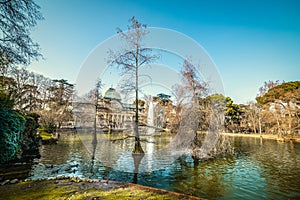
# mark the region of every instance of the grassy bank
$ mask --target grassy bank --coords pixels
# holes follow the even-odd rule
[[[107,200],[120,199],[169,199],[201,199],[196,197],[166,191],[134,184],[117,182],[113,181],[72,178],[57,178],[59,179],[30,181],[0,186],[0,199],[68,199],[72,200],[79,199],[103,199]]]

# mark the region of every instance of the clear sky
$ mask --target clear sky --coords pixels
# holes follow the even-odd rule
[[[140,21],[151,27],[159,27],[172,29],[185,34],[199,43],[208,53],[215,63],[222,77],[226,96],[230,96],[236,103],[244,103],[255,99],[258,89],[264,81],[273,80],[295,81],[300,79],[300,1],[284,0],[279,1],[275,0],[200,0],[196,1],[184,0],[180,1],[174,0],[91,0],[87,1],[81,0],[35,0],[41,7],[45,20],[39,22],[32,34],[33,38],[40,44],[45,60],[41,60],[32,64],[29,69],[51,78],[62,78],[75,82],[81,66],[90,53],[97,45],[116,33],[116,27],[126,29],[129,20],[133,15]]]

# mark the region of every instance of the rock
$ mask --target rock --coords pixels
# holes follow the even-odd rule
[[[104,179],[100,181],[100,183],[104,183],[107,184],[108,182],[108,180],[104,180]]]
[[[46,168],[48,168],[52,169],[53,168],[53,164],[49,165],[45,165]]]
[[[65,171],[72,171],[72,168],[71,167],[67,167],[66,169],[65,167]]]
[[[6,180],[1,183],[2,186],[10,182],[10,180]]]
[[[51,172],[52,174],[57,173],[58,173],[60,169],[53,169]]]
[[[72,164],[74,165],[69,166],[73,168],[74,167],[78,167],[80,165],[78,164]]]
[[[74,177],[70,178],[71,183],[72,182],[76,182],[77,183],[81,182],[81,179],[77,177]]]
[[[20,180],[16,179],[14,179],[9,182],[12,184],[14,184],[18,182]]]

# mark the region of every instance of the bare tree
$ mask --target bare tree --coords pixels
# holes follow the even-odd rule
[[[122,73],[124,74],[128,73],[133,75],[135,79],[135,84],[134,88],[135,92],[135,123],[134,127],[135,133],[135,147],[132,153],[144,153],[144,152],[140,144],[138,129],[139,117],[138,95],[139,85],[139,70],[142,66],[150,63],[154,61],[158,56],[152,53],[152,50],[149,48],[143,47],[142,39],[149,33],[146,25],[141,23],[137,21],[135,17],[133,17],[129,20],[130,24],[126,32],[119,28],[118,27],[117,31],[119,35],[126,43],[126,48],[121,50],[120,52],[111,52],[112,63],[117,65],[122,69]]]
[[[50,84],[50,85],[47,89],[48,94],[47,95],[47,99],[43,100],[46,101],[45,109],[40,111],[39,114],[41,114],[41,118],[40,119],[42,126],[47,126],[51,125],[51,127],[54,126],[57,128],[61,128],[62,124],[71,121],[73,118],[72,112],[71,105],[74,89],[74,85],[67,82],[69,81],[62,79],[58,80],[53,80]]]
[[[30,34],[31,29],[37,25],[37,21],[43,19],[42,15],[40,11],[40,7],[32,0],[0,0],[0,5],[0,60],[1,69],[5,64],[5,66],[17,64],[27,65],[31,63],[32,59],[36,59],[42,56],[39,52],[39,45],[31,39]]]
[[[207,95],[208,91],[208,89],[207,85],[203,80],[202,82],[200,76],[198,73],[195,65],[192,64],[192,62],[191,58],[188,58],[184,60],[183,64],[183,68],[181,72],[182,78],[183,76],[184,87],[187,94],[190,95],[196,99],[204,96]]]
[[[259,94],[256,96],[260,97],[264,95],[264,94],[268,92],[268,90],[269,90],[274,87],[280,85],[280,84],[279,80],[274,81],[276,82],[269,80],[267,83],[265,80],[263,87],[262,85],[259,89]]]
[[[97,80],[96,85],[95,83],[95,88],[90,91],[87,95],[87,97],[91,102],[91,103],[94,107],[94,135],[92,143],[94,145],[98,144],[97,143],[97,114],[99,106],[99,101],[101,97],[101,94],[102,84],[101,80]]]
[[[196,109],[192,109],[192,112],[196,112],[199,113],[194,115],[196,115],[198,120],[200,119],[199,116],[200,109],[199,104],[199,100],[208,94],[208,87],[206,82],[202,81],[200,75],[197,70],[196,66],[192,64],[192,59],[190,58],[186,58],[183,63],[183,67],[181,71],[182,80],[182,84],[176,86],[176,92],[178,111],[180,111],[181,112],[184,105],[191,104],[191,106]]]

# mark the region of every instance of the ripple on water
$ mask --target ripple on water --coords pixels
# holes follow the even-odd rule
[[[140,172],[135,178],[134,171],[133,159],[130,151],[121,156],[124,158],[117,158],[115,164],[108,166],[100,159],[92,160],[91,153],[79,138],[71,136],[66,139],[63,136],[57,145],[45,145],[41,147],[42,158],[34,160],[36,162],[32,167],[30,177],[34,179],[61,176],[71,176],[99,178],[131,182],[136,178],[140,184],[198,196],[213,199],[269,199],[296,198],[300,196],[300,145],[287,143],[279,143],[272,141],[265,141],[261,142],[252,138],[235,138],[235,147],[240,153],[236,157],[221,158],[212,160],[196,162],[189,156],[176,157],[172,161],[171,157],[160,156],[154,148],[153,154],[146,154],[143,159],[139,167]],[[119,146],[124,145],[124,148],[129,148],[131,144],[121,144],[120,142]],[[101,151],[101,147],[97,148],[97,153],[101,154],[106,151]],[[153,141],[160,138],[153,137]],[[84,138],[88,141],[88,137]]]

